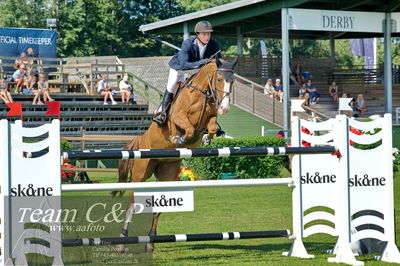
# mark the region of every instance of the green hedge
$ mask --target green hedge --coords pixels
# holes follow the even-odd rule
[[[184,160],[184,165],[191,167],[194,172],[199,175],[201,179],[219,179],[221,173],[228,173],[233,172],[238,174],[238,178],[246,179],[251,178],[259,178],[278,177],[281,168],[287,160],[287,156],[238,156],[236,157],[218,157],[196,158],[189,158]],[[267,136],[263,137],[249,137],[233,139],[216,138],[212,141],[211,145],[201,146],[202,148],[221,147],[241,147],[264,146],[284,146],[284,140],[273,136]]]
[[[60,146],[61,151],[71,151],[72,149],[72,144],[70,142],[66,141],[63,141],[62,139],[61,144],[61,148]]]

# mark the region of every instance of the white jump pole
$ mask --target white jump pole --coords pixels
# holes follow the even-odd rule
[[[138,191],[144,191],[184,189],[219,187],[232,187],[255,186],[275,186],[277,185],[292,186],[292,178],[269,178],[267,179],[247,179],[225,180],[207,180],[191,181],[151,182],[118,183],[77,184],[62,184],[62,192],[91,191],[108,191],[112,190],[117,191],[133,190]]]

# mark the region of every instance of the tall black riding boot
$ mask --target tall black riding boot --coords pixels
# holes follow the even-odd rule
[[[164,125],[167,119],[168,113],[168,109],[173,99],[173,93],[171,93],[166,90],[164,94],[161,106],[161,112],[157,113],[153,119],[154,123],[155,122],[161,127]]]

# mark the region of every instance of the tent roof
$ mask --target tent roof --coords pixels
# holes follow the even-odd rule
[[[188,29],[192,30],[195,24],[200,20],[207,20],[212,23],[214,30],[213,34],[217,36],[236,37],[237,31],[237,27],[240,26],[240,32],[244,37],[263,38],[281,38],[281,8],[301,8],[350,11],[381,12],[400,12],[400,0],[241,0],[235,2],[176,17],[140,26],[139,30],[145,33],[156,34],[177,34],[181,35],[183,32],[184,23],[187,23]],[[297,31],[292,30],[290,33],[290,39],[329,39],[329,32],[323,31]],[[333,32],[335,38],[355,38],[378,37],[383,34],[351,32]]]

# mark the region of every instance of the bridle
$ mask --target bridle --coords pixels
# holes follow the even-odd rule
[[[184,82],[184,86],[190,88],[194,89],[200,92],[204,95],[204,99],[201,114],[198,121],[196,130],[200,128],[200,123],[204,115],[207,104],[210,100],[216,103],[216,107],[215,105],[216,110],[217,110],[219,106],[227,96],[230,100],[231,88],[230,86],[228,93],[224,90],[221,90],[217,88],[217,76],[219,72],[232,72],[233,74],[233,69],[223,68],[218,68],[213,75],[212,80],[207,68],[205,68],[208,84],[208,86],[206,90],[202,90],[197,87],[192,85],[192,81],[197,75],[200,71],[195,74],[192,78],[189,83]],[[222,98],[219,100],[216,94],[216,92],[220,92],[224,93]],[[212,81],[213,79],[214,83],[212,85]]]
[[[223,68],[218,68],[211,79],[210,75],[207,69],[205,69],[208,83],[208,86],[206,90],[202,90],[195,86],[191,84],[196,75],[200,72],[200,71],[195,74],[195,75],[188,84],[184,84],[187,88],[192,88],[200,92],[205,96],[207,100],[210,99],[217,103],[217,108],[221,102],[222,102],[224,98],[229,97],[231,93],[231,89],[229,89],[229,91],[222,90],[217,88],[217,77],[218,73],[223,72],[229,72],[233,73],[233,69]],[[216,95],[216,92],[220,92],[225,93],[220,101]],[[214,83],[212,85],[212,81],[213,79]]]

